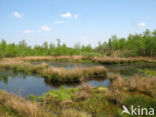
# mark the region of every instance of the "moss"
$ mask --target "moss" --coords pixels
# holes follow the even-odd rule
[[[138,69],[138,72],[143,73],[147,75],[154,76],[156,76],[156,70],[144,69]]]
[[[35,101],[37,100],[37,96],[36,96],[32,94],[31,94],[27,96],[28,99],[34,102]]]
[[[7,107],[8,106],[2,105],[0,103],[0,116],[3,117],[23,117],[25,116],[21,116],[18,112],[14,111]]]
[[[126,99],[125,98],[123,103],[126,105],[130,105],[128,106],[133,105],[134,105],[136,108],[139,104],[141,107],[152,108],[156,109],[156,99],[143,95],[129,95]]]
[[[39,96],[39,99],[42,100],[48,97],[50,97],[54,98],[58,101],[71,100],[74,96],[74,94],[79,90],[76,88],[72,88],[66,89],[65,87],[61,87],[61,89],[57,90],[51,90],[41,96]]]
[[[89,97],[84,100],[82,100],[76,103],[75,106],[81,110],[89,112],[94,114],[99,117],[100,116],[102,117],[103,113],[105,115],[114,116],[118,115],[118,108],[114,105],[108,102],[107,100],[107,96],[103,93],[96,93],[94,92],[90,94]]]
[[[126,115],[121,115],[122,110],[122,106],[121,105],[123,104],[129,107],[132,105],[136,106],[140,105],[143,107],[156,109],[156,99],[152,97],[144,95],[141,91],[140,93],[134,92],[130,92],[127,90],[118,90],[111,87],[108,88],[104,87],[93,88],[87,85],[83,85],[79,88],[72,88],[66,89],[68,88],[62,87],[57,90],[51,90],[48,92],[39,97],[39,102],[35,102],[35,100],[32,100],[32,102],[38,103],[45,108],[46,108],[46,112],[53,111],[51,112],[58,113],[58,116],[64,116],[66,117],[68,113],[69,114],[74,116],[92,116],[103,117],[103,115],[107,116],[118,117],[129,117]],[[33,95],[29,96],[34,99],[37,97]],[[120,103],[112,103],[112,101],[117,101]],[[85,97],[84,99],[78,97],[82,96]],[[109,100],[114,99],[111,101]],[[7,97],[10,98],[10,97],[11,96]]]

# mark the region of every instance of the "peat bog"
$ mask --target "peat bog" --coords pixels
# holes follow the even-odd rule
[[[72,59],[68,60],[69,57],[58,57],[57,60],[52,60],[49,58],[45,60],[46,57],[28,57],[24,58],[5,58],[0,61],[0,88],[4,90],[0,92],[0,103],[6,96],[7,98],[0,105],[0,109],[2,113],[9,113],[9,115],[22,116],[27,116],[34,117],[35,115],[40,117],[63,116],[67,117],[70,113],[72,117],[73,116],[87,117],[108,115],[115,116],[121,116],[122,104],[129,106],[132,104],[134,105],[141,104],[139,105],[150,106],[153,102],[152,108],[156,108],[156,99],[155,101],[156,93],[156,86],[155,88],[156,80],[156,67],[155,60],[151,59],[143,58],[136,58],[125,59],[119,58],[116,59],[112,58],[109,62],[109,58],[92,58],[80,60]],[[146,104],[141,102],[146,100]],[[28,104],[33,106],[31,108]],[[12,106],[13,103],[16,106]]]

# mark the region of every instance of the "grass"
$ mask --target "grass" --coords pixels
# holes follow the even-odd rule
[[[155,64],[156,60],[155,58],[147,57],[132,57],[134,58],[130,57],[128,58],[114,57],[110,57],[106,56],[102,57],[90,56],[78,56],[74,55],[76,56],[35,56],[19,57],[8,58],[4,58],[1,60],[6,60],[6,61],[10,60],[21,61],[19,60],[28,61],[61,61],[76,62],[92,62],[102,64],[120,64],[131,63],[146,62],[154,62]]]
[[[16,117],[14,116],[18,117],[21,117],[21,115],[20,115],[16,112],[10,109],[4,105],[0,105],[0,117]]]
[[[91,117],[90,114],[87,113],[83,111],[79,111],[75,109],[61,109],[59,113],[51,112],[53,111],[47,109],[50,107],[46,106],[47,107],[43,106],[46,104],[44,102],[40,102],[32,101],[34,102],[25,99],[25,98],[15,96],[6,92],[2,91],[0,91],[0,116],[5,117]]]
[[[106,78],[107,76],[107,71],[108,71],[105,67],[101,67],[83,68],[76,68],[72,70],[68,70],[63,68],[54,68],[45,64],[38,65],[34,65],[28,62],[24,62],[27,61],[50,61],[54,61],[61,60],[65,61],[90,62],[98,63],[103,64],[117,64],[130,63],[141,62],[139,61],[146,62],[155,62],[155,59],[151,58],[140,57],[136,58],[121,58],[113,57],[115,58],[109,57],[96,57],[78,56],[41,56],[43,57],[37,56],[33,56],[35,57],[21,57],[9,58],[5,58],[0,61],[0,68],[11,69],[16,72],[23,72],[29,74],[36,74],[40,75],[44,77],[46,82],[51,83],[55,82],[56,84],[69,83],[78,83],[82,81],[87,81],[94,78]],[[151,75],[152,74],[156,72],[150,71]],[[112,76],[111,76],[109,77],[114,77]]]
[[[46,64],[37,65],[33,65],[26,60],[41,60],[45,59],[49,60],[53,57],[47,58],[41,57],[33,58],[29,58],[24,58],[26,62],[21,58],[14,58],[14,60],[7,59],[0,61],[0,68],[11,69],[15,71],[21,71],[28,74],[37,74],[43,76],[47,82],[62,82],[71,83],[85,81],[89,80],[96,76],[101,75],[100,79],[106,77],[106,76],[110,79],[112,83],[109,87],[99,87],[95,88],[85,84],[85,82],[81,87],[75,88],[71,88],[67,89],[63,87],[58,90],[52,90],[38,97],[31,95],[29,96],[28,100],[24,98],[13,95],[3,91],[0,91],[0,116],[9,117],[61,117],[101,117],[105,116],[114,117],[129,117],[125,114],[121,116],[122,108],[123,104],[129,107],[132,105],[136,106],[140,105],[147,108],[152,107],[156,110],[156,78],[153,70],[149,70],[141,71],[139,72],[144,72],[147,74],[145,76],[141,75],[136,75],[126,78],[118,73],[114,73],[110,72],[104,67],[97,67],[81,69],[80,68],[76,68],[72,70],[67,70],[63,68],[55,68],[51,67]],[[125,63],[129,61],[134,60],[135,62],[139,61],[143,61],[150,62],[145,58],[132,59],[102,58],[87,58],[81,56],[76,56],[70,60],[76,59],[85,60],[89,60],[103,64],[107,63],[108,64]],[[55,57],[54,60],[64,60],[64,58],[69,59],[69,57],[63,56],[61,57]],[[110,61],[110,63],[106,62]]]
[[[60,117],[93,117],[91,115],[87,113],[82,111],[83,112],[78,111],[75,109],[65,109],[61,111]]]
[[[64,68],[55,68],[47,65],[47,64],[36,65],[30,64],[32,63],[21,61],[10,60],[6,61],[0,61],[0,68],[9,69],[11,69],[16,72],[23,72],[29,74],[36,74],[44,77],[46,82],[54,83],[53,82],[60,84],[63,83],[78,83],[82,81],[86,81],[94,78],[98,78],[103,79],[101,78],[106,78],[107,74],[107,70],[106,68],[102,66],[87,68],[76,68],[72,70],[68,70]]]
[[[9,94],[3,91],[1,91],[0,94],[0,106],[2,110],[3,108],[2,112],[6,114],[3,114],[8,116],[13,116],[15,115],[21,117],[48,117],[53,116],[52,114],[45,111],[38,105],[40,104],[34,103],[33,103],[24,99],[25,98],[15,96],[11,94]]]
[[[149,96],[139,95],[132,95],[124,99],[123,103],[126,105],[134,105],[136,108],[138,105],[142,105],[140,106],[143,107],[146,108],[144,107],[149,108],[154,108],[155,111],[156,109],[156,99],[148,97]]]
[[[77,88],[73,88],[67,89],[65,87],[61,87],[61,89],[59,90],[51,90],[39,97],[39,99],[43,100],[44,99],[48,97],[55,98],[56,98],[56,101],[60,101],[71,100],[73,96],[73,94],[77,92],[79,90]]]
[[[138,72],[144,73],[144,74],[152,76],[156,76],[156,70],[152,70],[145,68],[147,69],[138,69]]]
[[[104,67],[100,67],[84,68],[76,68],[72,70],[68,70],[63,68],[54,68],[50,67],[46,69],[45,68],[42,72],[41,70],[42,77],[43,75],[46,79],[46,81],[55,82],[59,81],[60,83],[62,82],[71,83],[69,82],[77,83],[82,81],[86,81],[94,78],[106,78],[107,74],[107,69]]]
[[[156,77],[142,77],[138,75],[135,76],[131,79],[129,81],[129,89],[132,91],[138,91],[151,96],[156,97],[156,91],[155,93],[156,89]]]
[[[91,87],[85,84],[78,88],[66,89],[62,88],[58,90],[54,91],[51,91],[41,96],[40,101],[47,102],[46,108],[48,105],[49,107],[49,109],[57,113],[61,113],[61,110],[72,109],[76,110],[77,111],[85,113],[91,116],[91,115],[94,116],[103,117],[103,115],[110,115],[114,116],[119,115],[118,110],[115,105],[112,104],[107,101],[107,96],[103,92],[99,92],[98,89]],[[83,94],[83,99],[82,97]]]
[[[131,92],[139,92],[144,94],[147,95],[154,97],[156,97],[156,78],[154,75],[153,77],[149,76],[142,76],[137,74],[137,75],[134,76],[129,78],[129,79],[122,78],[122,76],[118,75],[118,77],[117,77],[114,75],[116,78],[112,83],[111,86],[113,89],[125,90]]]
[[[93,117],[91,116],[100,117],[106,116],[113,117],[127,117],[129,116],[125,114],[121,116],[122,108],[123,103],[126,107],[130,107],[132,105],[136,106],[140,105],[141,107],[152,108],[156,109],[156,94],[155,96],[156,88],[155,86],[156,82],[155,77],[151,77],[136,75],[128,79],[126,79],[118,74],[117,75],[113,74],[111,74],[112,78],[113,78],[112,83],[110,87],[99,87],[95,88],[90,86],[86,84],[84,84],[80,87],[76,88],[71,88],[67,89],[63,87],[57,90],[52,90],[38,97],[31,95],[32,98],[28,98],[31,100],[27,100],[25,99],[20,97],[14,96],[3,91],[0,92],[0,110],[2,113],[2,115],[9,115],[9,117],[16,115],[19,116],[32,116],[36,116],[40,117],[41,115],[47,117],[51,116],[62,117]]]
[[[149,97],[142,95],[130,95],[130,96],[124,99],[123,103],[125,106],[126,104],[128,108],[130,108],[132,104],[135,108],[139,108],[137,107],[140,106],[140,108],[148,108],[146,109],[153,108],[155,111],[156,109],[156,99],[154,98]],[[140,115],[143,117],[147,117],[147,115],[145,115],[146,113],[144,110],[144,115]],[[147,112],[148,114],[148,111]]]

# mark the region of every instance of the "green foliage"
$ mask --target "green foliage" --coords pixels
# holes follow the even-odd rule
[[[48,97],[48,96],[52,98],[54,98],[58,101],[68,100],[72,99],[74,95],[78,90],[77,88],[72,88],[66,89],[65,87],[61,87],[61,89],[57,90],[51,90],[41,96],[39,96],[39,100],[40,98],[41,100]]]
[[[124,99],[123,104],[130,108],[131,108],[131,106],[132,104],[134,108],[138,108],[139,105],[140,107],[141,108],[145,108],[149,109],[150,108],[154,108],[155,111],[156,107],[156,100],[153,98],[143,95],[129,95],[128,97]],[[124,114],[121,116],[126,117],[138,117],[138,115],[132,115]],[[143,114],[145,115],[140,115],[143,117],[147,117],[147,115]]]
[[[124,100],[124,104],[129,106],[133,105],[134,107],[138,107],[139,105],[143,108],[154,108],[155,111],[156,107],[156,99],[146,96],[142,95],[130,95],[129,97]]]
[[[36,101],[37,97],[33,94],[31,94],[26,97],[32,101]]]
[[[147,69],[138,69],[138,72],[144,73],[144,74],[152,76],[156,76],[156,70],[152,70],[145,68]]]
[[[4,117],[5,114],[5,117],[23,117],[17,112],[12,110],[6,106],[4,105],[0,105],[0,116],[3,116]]]
[[[28,46],[24,40],[20,41],[19,44],[15,44],[13,43],[7,44],[7,42],[3,39],[0,43],[0,57],[7,57],[26,56],[43,56],[56,55],[54,56],[63,55],[82,55],[95,56],[112,55],[116,55],[116,51],[120,53],[117,56],[125,56],[125,57],[130,56],[156,56],[156,30],[155,30],[152,32],[151,32],[147,29],[146,31],[141,34],[129,34],[129,35],[126,40],[126,38],[119,38],[115,35],[114,35],[110,38],[108,42],[102,42],[104,43],[98,42],[98,47],[93,48],[90,44],[85,46],[86,45],[80,45],[80,43],[76,43],[73,48],[67,46],[65,43],[61,44],[61,40],[59,39],[57,39],[57,43],[56,45],[52,43],[45,42],[41,45],[35,45],[34,47]]]
[[[19,44],[13,44],[15,43],[7,44],[8,43],[4,40],[3,39],[0,43],[0,57],[8,57],[25,56],[47,56],[52,55],[56,56],[63,55],[84,55],[89,52],[93,54],[90,55],[95,55],[97,54],[93,48],[92,49],[91,45],[85,45],[87,46],[82,45],[82,46],[78,44],[73,47],[75,48],[67,47],[65,43],[61,44],[61,42],[58,38],[57,40],[57,47],[56,45],[52,43],[48,44],[48,42],[45,42],[41,45],[35,45],[34,47],[28,46],[24,40],[20,41]]]
[[[108,55],[113,55],[113,53],[117,52],[115,51],[120,51],[120,54],[123,54],[123,56],[149,56],[153,57],[151,56],[156,56],[156,30],[155,30],[152,32],[151,33],[148,29],[142,34],[133,34],[135,35],[129,34],[130,35],[126,38],[128,39],[122,38],[117,38],[116,34],[115,36],[114,34],[109,40],[107,44],[107,42],[101,43],[99,41],[99,46],[95,49],[99,52],[104,52]]]
[[[102,114],[106,113],[104,114],[113,114],[113,112],[117,112],[117,110],[114,105],[113,105],[107,101],[107,98],[105,94],[101,93],[95,93],[97,92],[93,93],[87,98],[88,99],[82,100],[78,103],[76,104],[77,108],[82,109],[80,110],[84,110],[88,112],[96,112],[100,114],[102,113]]]

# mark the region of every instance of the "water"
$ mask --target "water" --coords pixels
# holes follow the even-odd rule
[[[143,73],[139,72],[140,69],[144,70],[147,69],[152,70],[156,70],[156,63],[137,63],[135,64],[123,64],[119,65],[121,64],[111,65],[106,65],[104,66],[110,70],[108,71],[116,72],[114,73],[119,73],[124,76],[128,77],[131,76],[135,76],[133,75],[138,74],[145,75]]]
[[[0,70],[0,89],[6,90],[6,91],[10,92],[23,96],[28,96],[29,94],[33,94],[38,96],[50,90],[51,89],[53,90],[58,89],[62,86],[63,86],[67,88],[73,87],[77,87],[81,85],[81,84],[66,85],[56,86],[52,85],[54,84],[46,83],[43,77],[36,76],[32,75],[26,75],[22,73],[14,73],[11,71]],[[138,69],[145,69],[156,70],[156,64],[149,63],[139,64],[119,65],[105,65],[111,72],[120,73],[121,75],[128,76],[132,76],[136,74],[142,74],[138,72]],[[48,62],[46,63],[54,67],[63,67],[67,69],[72,69],[76,67],[80,67],[83,68],[89,67],[98,66],[97,64],[87,63],[66,63],[60,62],[62,63],[54,62]],[[110,82],[107,78],[106,80],[91,80],[86,83],[88,84],[95,87],[100,86],[109,86]],[[42,64],[42,62],[33,62],[33,64]]]
[[[92,80],[86,83],[89,84],[91,86],[96,86],[94,87],[103,86],[108,86],[110,84],[110,80],[106,79],[107,80]]]
[[[37,96],[41,95],[46,92],[50,90],[51,89],[53,90],[61,88],[61,86],[63,86],[67,88],[73,87],[77,87],[81,85],[82,84],[67,85],[55,86],[52,84],[46,83],[43,77],[36,76],[30,75],[25,75],[21,73],[16,74],[10,71],[0,71],[0,89],[6,90],[7,92],[11,92],[16,94],[19,95],[23,96],[27,96],[31,94],[33,94]],[[98,85],[104,86],[108,86],[110,84],[109,80],[100,80],[102,81],[91,80],[86,83],[88,84],[95,87],[100,86]]]
[[[35,65],[39,65],[45,63],[49,65],[50,66],[58,68],[62,67],[67,69],[70,70],[71,70],[77,67],[80,68],[87,68],[101,66],[103,65],[100,65],[92,63],[84,63],[86,62],[82,63],[78,63],[64,62],[50,62],[44,61],[46,62],[41,61],[43,62],[37,61],[33,61],[35,62],[30,62]]]

